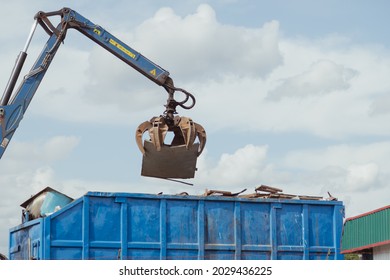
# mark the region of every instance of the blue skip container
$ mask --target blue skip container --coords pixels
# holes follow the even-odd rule
[[[226,259],[250,260],[259,259],[305,260],[310,259],[330,260],[343,259],[340,249],[344,212],[344,207],[341,201],[233,197],[217,196],[164,195],[126,193],[89,192],[83,196],[71,202],[52,214],[25,222],[10,230],[9,258],[19,260],[32,259],[41,260],[118,259],[153,260],[176,259],[180,260],[209,259],[217,260]]]

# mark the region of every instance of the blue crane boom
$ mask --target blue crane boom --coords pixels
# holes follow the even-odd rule
[[[24,48],[19,54],[12,72],[0,102],[0,158],[1,158],[16,130],[61,44],[65,39],[68,29],[75,29],[99,45],[158,85],[164,87],[168,94],[166,109],[163,116],[152,118],[150,122],[145,122],[136,131],[137,144],[144,155],[149,151],[154,155],[155,153],[148,148],[148,151],[143,147],[141,139],[143,133],[148,130],[151,136],[153,145],[158,152],[168,147],[184,145],[186,150],[190,151],[196,136],[200,139],[200,148],[190,156],[193,165],[195,157],[199,156],[204,146],[206,136],[203,128],[188,118],[176,116],[176,105],[188,110],[195,105],[195,99],[193,95],[183,89],[175,87],[168,71],[151,61],[100,26],[95,24],[70,8],[64,8],[53,12],[38,12]],[[14,89],[27,55],[27,50],[37,25],[41,26],[49,36],[44,48],[30,70],[23,78],[19,87],[15,91]],[[163,141],[167,131],[172,131],[176,134],[172,145],[164,145]],[[191,174],[184,175],[179,173],[167,175],[160,174],[155,177],[165,177],[186,178],[191,177],[195,167],[191,166]],[[174,99],[175,91],[181,91],[185,96],[184,100],[179,102]],[[55,27],[49,19],[55,16],[62,18]],[[193,103],[186,105],[189,99]],[[154,176],[153,173],[145,176]],[[149,160],[154,158],[149,156]]]

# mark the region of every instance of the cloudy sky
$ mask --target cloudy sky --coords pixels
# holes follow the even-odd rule
[[[389,1],[338,1],[334,0],[320,1],[300,0],[292,1],[202,0],[180,1],[176,0],[86,1],[15,0],[2,3],[0,58],[0,83],[5,88],[16,57],[24,45],[37,10],[52,11],[68,6],[109,31],[126,43],[169,71],[176,85],[193,93],[198,101],[191,111],[179,110],[180,115],[189,116],[205,127],[208,137],[206,149],[198,161],[198,170],[194,179],[187,181],[194,186],[140,176],[142,158],[134,139],[135,129],[140,123],[162,113],[167,96],[165,91],[74,30],[69,31],[11,143],[0,161],[0,253],[8,253],[8,230],[21,222],[21,203],[47,185],[77,199],[88,191],[163,193],[175,194],[184,191],[194,194],[204,193],[205,188],[238,191],[247,188],[251,193],[256,186],[263,184],[281,188],[287,193],[328,197],[327,191],[345,203],[346,218],[390,204],[390,132],[387,128],[390,118],[390,40],[384,31],[389,24]],[[39,26],[28,52],[25,74],[37,57],[47,38]]]

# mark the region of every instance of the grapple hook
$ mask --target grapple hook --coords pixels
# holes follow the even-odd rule
[[[168,98],[163,115],[159,117],[154,117],[148,122],[143,123],[136,129],[136,141],[139,148],[143,155],[141,175],[151,177],[170,179],[184,179],[193,178],[196,170],[196,161],[198,156],[202,153],[206,140],[206,132],[202,126],[194,122],[191,118],[176,116],[176,107],[179,106],[185,109],[191,109],[195,104],[195,97],[190,93],[180,88],[175,88],[172,81],[169,77],[163,86],[168,91]],[[185,94],[185,98],[179,102],[175,100],[174,95],[177,90]],[[174,136],[170,144],[163,143],[168,132],[173,132]],[[143,141],[143,134],[148,131],[150,139]],[[185,105],[190,98],[193,104]],[[199,143],[194,142],[198,137]]]
[[[143,155],[141,175],[150,177],[182,179],[193,178],[196,170],[196,162],[197,158],[202,152],[206,142],[206,133],[203,127],[197,123],[193,122],[191,118],[175,116],[173,120],[167,121],[166,117],[161,116],[152,118],[149,122],[142,123],[136,130],[136,141],[139,148]],[[174,132],[174,137],[170,144],[163,143],[167,132]],[[147,130],[149,134],[149,140],[143,140],[143,135]],[[198,137],[199,143],[194,142]]]

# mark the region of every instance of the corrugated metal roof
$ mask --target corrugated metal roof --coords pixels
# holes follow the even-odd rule
[[[390,243],[390,205],[364,214],[347,219],[344,224],[342,239],[342,253],[350,253]]]

